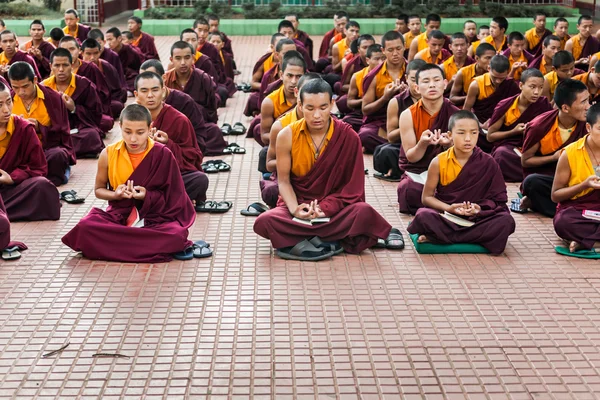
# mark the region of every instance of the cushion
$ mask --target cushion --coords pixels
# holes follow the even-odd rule
[[[570,252],[568,248],[563,246],[556,246],[555,251],[559,254],[567,256],[588,259],[600,259],[600,252],[598,252],[594,249],[588,250],[581,250],[574,252]]]
[[[490,253],[487,249],[480,245],[476,244],[463,243],[459,244],[447,244],[425,243],[418,243],[417,239],[421,235],[417,234],[410,234],[411,241],[412,241],[417,252],[421,254],[481,254]]]

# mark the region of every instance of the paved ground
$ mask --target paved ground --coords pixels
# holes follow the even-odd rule
[[[287,262],[273,257],[269,242],[258,238],[252,231],[253,219],[239,215],[238,210],[259,198],[256,164],[259,148],[252,140],[240,139],[248,154],[221,157],[232,164],[233,172],[210,175],[209,199],[233,200],[235,210],[221,216],[199,214],[190,237],[209,241],[215,250],[213,259],[152,265],[91,262],[62,245],[60,238],[94,207],[105,207],[105,202],[93,198],[94,160],[79,161],[68,186],[87,198],[85,205],[65,205],[59,222],[13,223],[13,237],[30,245],[20,261],[0,264],[0,397],[13,398],[236,398],[362,398],[577,399],[598,398],[600,391],[600,282],[599,263],[557,256],[552,249],[558,242],[550,220],[534,215],[516,216],[517,228],[503,256],[471,255],[419,256],[409,244],[404,251],[366,251],[359,256],[342,255],[320,263]],[[370,175],[366,180],[367,200],[395,226],[404,230],[411,218],[397,212],[396,184],[378,181]],[[267,37],[235,37],[234,48],[243,75],[240,80],[248,80],[253,61],[265,51]],[[241,113],[247,95],[238,93],[220,113],[223,121],[248,123]],[[164,61],[173,38],[158,38],[159,50]],[[96,352],[120,353],[130,358],[92,358]],[[71,344],[60,354],[42,359],[42,354],[67,344]],[[371,157],[365,155],[365,162],[372,172]],[[509,191],[514,196],[517,185],[510,184]],[[108,141],[118,139],[116,128]]]

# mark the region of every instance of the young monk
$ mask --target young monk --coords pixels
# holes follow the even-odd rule
[[[584,83],[587,87],[590,94],[590,101],[593,105],[600,97],[600,61],[598,61],[593,65],[592,65],[589,72],[577,75],[573,77],[574,80],[578,80]]]
[[[364,168],[361,151],[361,145],[355,133],[347,124],[331,118],[330,113],[333,103],[331,86],[323,80],[314,79],[306,83],[299,94],[299,103],[305,118],[293,123],[278,134],[276,148],[277,174],[281,199],[277,207],[260,215],[253,226],[257,234],[270,240],[278,255],[283,258],[301,260],[319,260],[328,258],[342,250],[351,253],[358,253],[377,244],[379,239],[386,239],[387,247],[403,248],[404,243],[399,231],[391,232],[391,227],[371,206],[364,202]],[[306,225],[294,221],[293,217],[308,220],[325,217],[332,218],[329,222],[312,225]]]
[[[311,59],[313,59],[314,52],[313,47],[313,41],[307,33],[303,31],[298,29],[299,27],[299,19],[297,14],[288,12],[284,17],[284,19],[289,21],[293,24],[295,32],[294,39],[299,40],[303,44],[307,51]]]
[[[542,73],[536,69],[527,69],[521,75],[519,86],[522,93],[501,101],[497,105],[490,120],[490,125],[487,138],[494,146],[491,154],[501,168],[502,173],[506,182],[521,182],[523,178],[523,172],[520,155],[514,149],[520,150],[523,146],[524,132],[528,123],[537,116],[553,109],[548,100],[542,94],[544,79]]]
[[[218,119],[217,112],[218,102],[215,91],[216,85],[210,76],[202,71],[194,67],[194,50],[190,44],[182,41],[177,41],[171,47],[171,55],[170,60],[173,64],[173,69],[169,70],[163,78],[166,87],[183,91],[191,96],[198,105],[202,107],[204,119],[207,121],[216,123]]]
[[[554,56],[557,52],[561,50],[561,43],[560,38],[554,35],[546,36],[542,43],[542,47],[541,54],[530,62],[528,66],[530,68],[534,68],[539,69],[544,76],[552,71],[552,61]]]
[[[164,87],[162,78],[155,73],[150,71],[139,74],[135,82],[136,90],[135,94],[136,102],[149,110],[152,117],[152,125],[151,136],[155,142],[161,143],[171,150],[176,160],[182,175],[185,189],[194,206],[198,206],[206,200],[206,193],[208,186],[208,178],[201,168],[203,155],[198,146],[195,133],[190,121],[186,116],[171,106],[163,103]]]
[[[51,71],[49,63],[49,58],[51,53],[55,48],[55,46],[45,40],[44,41],[45,27],[41,20],[36,19],[31,22],[29,32],[32,39],[21,46],[21,50],[27,52],[34,60],[42,78],[46,78],[50,75]]]
[[[171,261],[173,253],[180,252],[193,244],[188,239],[189,228],[193,225],[195,218],[194,208],[186,193],[177,162],[171,151],[165,146],[150,139],[151,114],[145,107],[133,103],[124,109],[120,119],[123,139],[103,150],[99,159],[95,187],[96,198],[110,202],[106,211],[94,207],[61,241],[75,251],[82,251],[86,258],[125,262],[154,263]],[[143,227],[126,226],[128,219],[136,210],[143,222]]]
[[[493,46],[487,43],[482,43],[477,49],[475,57],[475,63],[466,66],[458,70],[454,78],[454,82],[450,94],[450,99],[452,103],[458,106],[464,105],[469,88],[476,77],[481,76],[489,71],[489,65],[492,58],[496,55],[496,51]]]
[[[478,40],[477,33],[477,25],[475,21],[471,20],[468,20],[464,22],[463,27],[463,32],[462,32],[465,36],[467,40],[467,49],[465,49],[465,54],[467,51],[469,46],[474,42]]]
[[[490,36],[490,27],[487,25],[482,25],[478,27],[477,32],[477,40],[481,42],[489,36]],[[474,42],[470,43],[473,44]]]
[[[99,29],[95,28],[90,31],[88,38],[96,40],[101,46],[100,59],[104,60],[111,64],[115,69],[119,77],[119,81],[121,85],[125,90],[126,95],[123,101],[124,103],[127,98],[127,85],[124,72],[123,67],[118,54],[107,46],[106,45],[104,33]]]
[[[57,189],[45,176],[48,170],[41,143],[31,122],[13,114],[13,105],[9,88],[0,82],[0,196],[4,203],[8,217],[11,222],[22,221],[58,220],[60,216],[60,203]]]
[[[569,28],[569,23],[564,17],[560,17],[555,20],[554,26],[554,30],[553,35],[559,37],[561,42],[561,46],[560,50],[565,50],[566,42],[572,37],[568,34]]]
[[[104,148],[100,126],[102,115],[102,105],[93,84],[86,78],[72,73],[72,58],[69,51],[59,47],[51,55],[52,76],[43,81],[43,85],[60,93],[65,106],[69,112],[69,123],[72,133],[73,147],[78,158],[90,157],[95,158]]]
[[[79,16],[78,12],[74,9],[70,8],[65,11],[64,16],[64,21],[66,26],[63,29],[64,34],[74,37],[81,43],[83,40],[87,39],[88,34],[91,28],[88,26],[79,23]]]
[[[473,43],[469,49],[468,54],[470,56],[476,55],[476,50],[479,45],[483,43],[488,43],[493,46],[497,53],[499,53],[507,49],[507,41],[506,32],[508,28],[508,20],[503,17],[494,17],[490,23],[489,30],[489,36],[488,36],[481,40]]]
[[[194,56],[195,61],[194,66],[198,68],[212,77],[215,82],[219,79],[215,68],[210,58],[196,50]],[[198,34],[192,28],[187,28],[182,31],[180,35],[180,40],[189,43],[195,50],[198,46]],[[167,65],[167,69],[171,69],[173,66],[171,62]]]
[[[16,34],[9,30],[0,31],[0,44],[2,51],[0,54],[0,74],[6,77],[6,74],[13,63],[21,61],[25,62],[31,65],[37,77],[40,81],[41,76],[37,68],[37,66],[33,58],[28,54],[18,49],[18,43]]]
[[[213,64],[219,78],[216,83],[229,87],[233,86],[233,89],[236,89],[232,82],[228,82],[225,73],[224,66],[218,51],[212,44],[208,42],[209,26],[208,20],[202,17],[200,17],[194,21],[193,27],[198,35],[198,46],[196,50],[210,58]]]
[[[297,51],[301,54],[305,61],[307,65],[308,70],[314,70],[314,63],[307,51],[299,40],[294,39],[296,33],[293,25],[290,21],[282,20],[278,26],[278,32],[282,34],[289,39],[293,40],[297,47]],[[356,34],[355,38],[359,36]],[[360,27],[357,28],[360,29]],[[345,30],[344,33],[345,36]]]
[[[520,80],[521,73],[528,67],[528,64],[532,62],[534,57],[526,51],[524,49],[526,41],[524,36],[519,32],[516,31],[509,34],[507,39],[508,47],[502,54],[509,59],[510,68],[509,77],[516,81]]]
[[[591,57],[600,50],[600,42],[592,35],[593,19],[590,15],[583,15],[578,18],[577,29],[579,33],[570,38],[565,45],[565,50],[572,54],[578,68],[587,69]]]
[[[232,46],[232,42],[230,38],[220,29],[220,17],[216,14],[212,13],[207,15],[207,19],[209,24],[209,34],[218,32],[221,34],[223,41],[222,51],[230,55],[233,61],[234,56]]]
[[[451,56],[451,53],[442,47],[445,45],[446,37],[441,31],[437,30],[433,30],[428,33],[427,37],[427,41],[428,47],[418,52],[414,57],[414,59],[423,59],[426,63],[441,64],[447,59]]]
[[[234,65],[235,63],[232,56],[224,50],[224,46],[226,42],[225,39],[226,38],[222,32],[217,31],[210,33],[208,38],[209,42],[219,50],[219,53],[223,62],[226,76],[231,79],[235,78],[234,77]]]
[[[416,59],[407,64],[406,76],[408,88],[390,100],[387,110],[387,135],[389,142],[376,147],[373,156],[373,167],[378,173],[374,174],[374,178],[395,182],[400,180],[402,173],[399,166],[399,155],[401,143],[401,133],[399,127],[399,118],[402,113],[420,99],[421,95],[418,91],[416,81],[416,74],[419,69],[426,65],[425,61]]]
[[[127,23],[129,32],[133,35],[133,40],[131,45],[140,49],[146,60],[151,59],[155,59],[160,60],[155,44],[154,37],[142,31],[142,21],[140,17],[133,16],[128,19]]]
[[[437,14],[429,14],[426,16],[425,31],[417,36],[411,43],[409,48],[408,61],[412,61],[418,52],[422,51],[428,47],[428,38],[430,33],[434,30],[440,30],[441,24],[441,17]]]
[[[60,40],[61,38],[65,36],[65,34],[61,28],[55,27],[56,28],[52,28],[49,34],[48,42],[51,44],[56,48],[57,47]]]
[[[556,211],[556,203],[551,200],[551,189],[557,162],[564,148],[570,144],[582,138],[586,132],[585,125],[586,113],[590,106],[589,99],[589,94],[585,85],[579,81],[568,79],[559,84],[555,92],[554,99],[557,109],[541,114],[530,122],[526,129],[521,160],[524,172],[524,180],[521,186],[523,198],[512,200],[511,205],[511,211],[518,212],[525,212],[530,208],[544,216],[553,217]]]
[[[399,157],[399,166],[402,171],[418,174],[425,172],[433,158],[442,151],[450,146],[451,142],[447,134],[448,126],[448,121],[451,115],[457,112],[458,108],[443,97],[446,84],[442,70],[436,64],[426,64],[417,71],[416,76],[417,91],[421,94],[421,99],[400,114],[399,125],[401,140],[401,145]],[[423,189],[423,184],[414,181],[408,174],[403,174],[398,187],[398,198],[400,212],[414,214],[419,208],[423,207],[421,196]]]
[[[33,70],[29,64],[22,62],[17,62],[11,66],[8,74],[11,85],[15,93],[13,113],[29,121],[33,126],[38,137],[41,142],[47,163],[47,177],[54,185],[58,186],[67,183],[70,175],[71,165],[75,165],[76,159],[69,127],[69,114],[61,95],[53,90],[39,84]]]
[[[526,43],[525,44],[525,50],[526,50],[535,57],[542,55],[542,45],[546,37],[548,37],[553,34],[550,30],[546,29],[546,21],[547,15],[543,12],[539,11],[534,13],[533,20],[534,27],[525,32]]]
[[[555,90],[559,83],[567,79],[572,78],[575,70],[575,61],[571,53],[564,50],[562,51],[558,51],[554,56],[552,60],[552,71],[545,75],[544,90],[542,95],[549,99],[553,99]]]
[[[207,156],[221,155],[228,144],[224,139],[220,128],[214,123],[206,122],[203,117],[203,112],[191,97],[182,91],[165,87],[164,90],[164,102],[184,114],[191,122],[195,132],[198,145],[203,154]],[[147,71],[153,72],[162,77],[165,73],[163,66],[158,60],[148,60],[140,67],[140,73]]]
[[[409,17],[408,15],[403,13],[399,15],[396,19],[395,28],[395,30],[404,35],[404,34],[409,32],[408,24],[409,22]]]
[[[343,35],[344,28],[349,19],[348,14],[344,11],[336,11],[333,17],[334,28],[326,33],[323,38],[318,54],[319,58],[316,64],[316,72],[322,73],[325,69],[325,68],[331,64],[331,46],[335,43],[331,43],[336,35]]]
[[[600,198],[600,105],[596,103],[587,111],[587,135],[566,147],[559,158],[552,188],[552,201],[558,203],[557,211],[554,217],[554,227],[557,235],[568,243],[569,251],[573,253],[582,250],[589,250],[599,245],[600,241],[600,223],[596,220],[589,219],[582,216],[584,210],[599,211]]]
[[[346,25],[344,29],[345,38],[334,44],[331,51],[332,59],[332,69],[334,73],[342,73],[342,61],[347,54],[350,53],[350,47],[351,43],[359,37],[360,33],[360,25],[355,21],[349,21]]]
[[[338,94],[342,97],[348,93],[351,79],[354,73],[362,70],[367,67],[367,52],[370,46],[375,45],[375,40],[372,35],[360,35],[356,41],[357,54],[350,59],[346,64],[343,69],[342,77],[338,87],[339,87]],[[348,107],[342,103],[345,101],[339,98],[335,101],[339,110],[345,113],[340,107],[341,104],[343,109]],[[382,46],[376,45],[380,48]]]
[[[479,132],[479,121],[471,111],[462,110],[452,116],[448,124],[453,146],[433,159],[428,169],[427,179],[423,191],[422,199],[425,207],[418,210],[413,220],[407,229],[410,234],[419,234],[418,243],[430,242],[446,244],[469,243],[478,244],[486,248],[492,255],[499,255],[503,253],[509,237],[515,230],[515,222],[506,206],[507,192],[500,168],[490,156],[477,147]],[[440,213],[449,213],[474,222],[472,227],[463,227],[444,218]]]
[[[408,19],[408,25],[409,31],[403,34],[404,39],[405,43],[405,57],[408,57],[408,53],[410,49],[412,42],[415,38],[421,34],[421,28],[422,24],[421,19],[418,15],[410,15]]]
[[[122,43],[122,37],[121,32],[117,27],[112,27],[106,33],[106,42],[111,50],[118,54],[119,58],[125,77],[128,92],[134,92],[133,83],[143,60],[139,53],[130,46]]]
[[[469,44],[468,40],[465,34],[459,32],[452,35],[450,47],[452,55],[441,64],[441,67],[444,72],[445,79],[448,81],[448,86],[447,93],[450,92],[456,76],[459,70],[465,66],[475,63],[475,60],[467,55],[467,51]]]
[[[372,71],[364,78],[363,85],[364,92],[362,106],[362,112],[365,116],[363,125],[358,133],[365,152],[371,155],[377,146],[388,142],[385,131],[387,111],[387,106],[391,98],[406,89],[405,78],[406,63],[403,56],[404,50],[404,37],[396,31],[389,31],[382,38],[382,46],[387,60]]]

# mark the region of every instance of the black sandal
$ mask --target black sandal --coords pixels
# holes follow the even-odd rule
[[[240,122],[236,122],[231,129],[230,134],[233,135],[243,135],[245,134],[247,130],[245,126]]]
[[[279,257],[286,260],[305,261],[318,261],[327,259],[333,256],[333,252],[324,248],[318,248],[305,239],[294,246],[280,249],[276,252]]]
[[[257,216],[269,210],[269,207],[262,203],[256,202],[251,204],[245,209],[240,211],[240,214],[244,216]]]
[[[60,199],[70,204],[80,204],[85,202],[85,199],[77,196],[77,192],[73,190],[69,190],[71,191],[64,191],[60,193]]]

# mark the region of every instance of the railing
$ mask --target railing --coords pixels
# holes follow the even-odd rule
[[[155,0],[152,2],[151,0],[139,0],[139,9],[145,9],[151,7],[154,2],[154,7],[184,7],[189,8],[193,7],[198,0]],[[280,0],[281,6],[323,6],[326,0]],[[250,2],[247,0],[227,0],[217,2],[227,3],[232,6],[240,7],[244,4]],[[271,0],[254,0],[255,6],[267,6],[274,1]],[[362,4],[367,5],[371,4],[371,0],[350,0],[350,5]],[[385,0],[385,4],[391,4],[391,0]],[[422,2],[426,0],[421,0]]]

